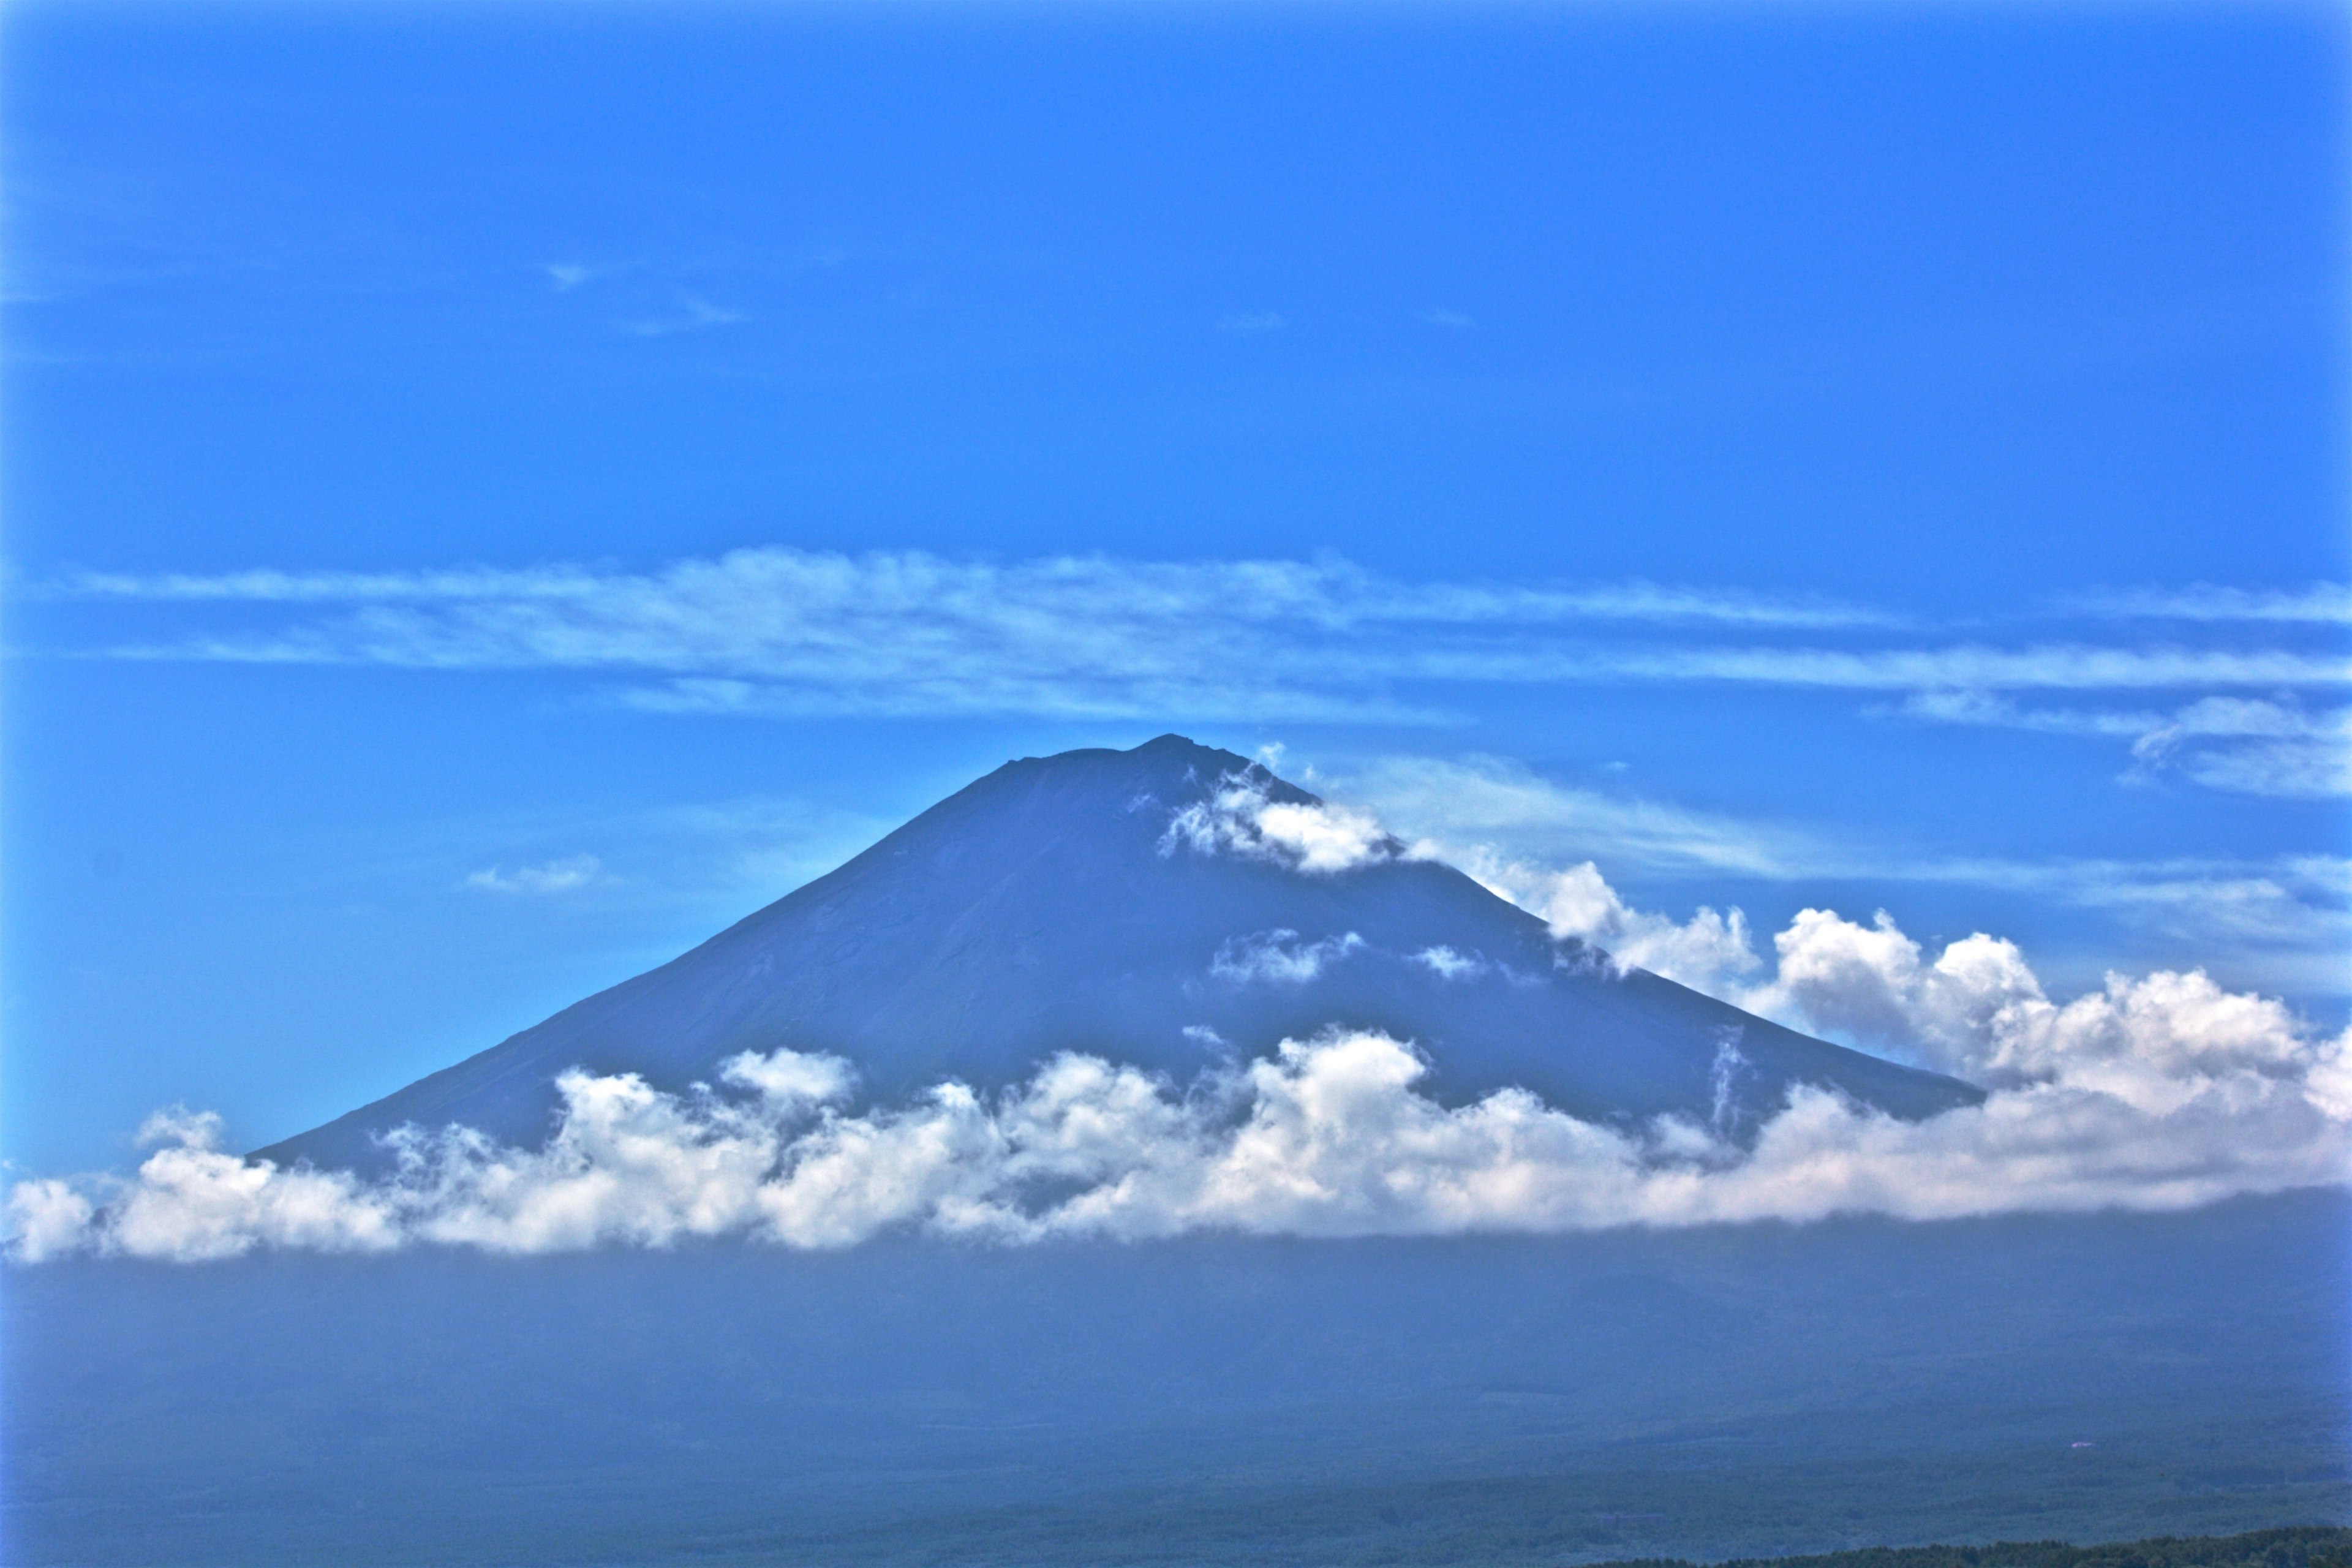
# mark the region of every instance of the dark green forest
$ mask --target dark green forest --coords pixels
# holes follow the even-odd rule
[[[2352,1568],[2352,1528],[2310,1527],[2264,1530],[2227,1536],[2165,1537],[2082,1546],[2057,1542],[2000,1542],[1984,1545],[1865,1549],[1811,1555],[1733,1559],[1713,1568]],[[1632,1559],[1595,1566],[1599,1568],[1699,1568],[1685,1559]]]

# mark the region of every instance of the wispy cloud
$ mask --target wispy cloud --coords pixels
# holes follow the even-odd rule
[[[2199,584],[2183,589],[2113,590],[2079,596],[2070,606],[2086,614],[2116,617],[2204,622],[2288,623],[2352,626],[2352,584],[2320,583],[2298,590],[2259,589]]]
[[[1462,953],[1448,945],[1439,944],[1420,951],[1410,955],[1412,961],[1421,963],[1443,979],[1452,981],[1468,980],[1483,977],[1494,965],[1478,955]]]
[[[535,865],[519,866],[510,870],[499,865],[471,872],[464,880],[467,887],[498,893],[540,895],[563,893],[589,886],[604,878],[604,866],[594,855],[580,854]]]
[[[1066,556],[1001,564],[907,552],[850,555],[769,547],[639,570],[577,563],[409,572],[67,573],[17,590],[27,597],[110,605],[172,623],[163,634],[109,641],[114,657],[379,665],[441,670],[560,668],[602,676],[614,700],[649,710],[695,713],[932,715],[1013,712],[1066,718],[1443,721],[1465,687],[1711,684],[1891,694],[1917,718],[2079,728],[2140,742],[2144,768],[2217,786],[2294,794],[2333,788],[2322,752],[2338,719],[2255,734],[2258,706],[2352,685],[2352,658],[2281,626],[2279,644],[1957,641],[1895,612],[1826,599],[1686,584],[1398,581],[1338,558],[1175,563]],[[2015,700],[2032,693],[2163,693],[2163,716],[2020,709]],[[2199,698],[2231,699],[2239,707],[2193,706]]]
[[[2177,689],[2213,687],[2332,687],[2352,684],[2352,659],[2340,655],[2273,650],[2120,647],[2072,644],[2041,644],[2015,649],[1979,645],[1856,650],[1798,647],[1605,649],[1492,657],[1486,679],[1706,681],[1863,690]],[[1461,677],[1474,679],[1480,673],[1474,660],[1460,665]]]
[[[567,563],[515,569],[478,567],[383,573],[263,569],[215,574],[136,574],[69,571],[17,590],[32,597],[201,602],[415,604],[479,601],[579,605],[622,623],[660,613],[678,621],[680,632],[773,630],[780,617],[817,628],[856,614],[870,626],[927,621],[939,629],[1037,620],[1041,631],[1065,637],[1088,627],[1161,631],[1212,608],[1238,625],[1291,625],[1308,631],[1362,631],[1386,626],[1535,626],[1594,622],[1798,630],[1904,626],[1903,616],[1818,596],[1779,596],[1741,590],[1633,581],[1608,584],[1406,583],[1376,574],[1335,555],[1301,560],[1134,562],[1102,556],[1056,557],[1008,564],[953,560],[919,552],[840,554],[768,546],[681,561],[646,573]]]
[[[2216,790],[2286,798],[2352,795],[2352,707],[2312,710],[2297,700],[2210,696],[2169,710],[2023,706],[2004,696],[1979,690],[1915,692],[1891,712],[1901,717],[1932,722],[2008,728],[2126,741],[2134,765],[2127,777],[2150,780],[2172,774]]]
[[[1328,965],[1346,959],[1366,945],[1360,934],[1352,931],[1311,942],[1302,942],[1295,930],[1279,929],[1226,942],[1214,955],[1210,971],[1213,977],[1235,984],[1305,984],[1318,979]]]
[[[1686,923],[1622,910],[1601,894],[1602,867],[1616,874],[1729,877],[1790,884],[1853,881],[1981,887],[2111,915],[2126,924],[2270,973],[2335,966],[2309,989],[2340,991],[2340,954],[2352,945],[2352,860],[2318,853],[2257,858],[2053,858],[2036,860],[1949,855],[1787,823],[1693,811],[1672,804],[1559,783],[1501,758],[1378,757],[1330,782],[1330,790],[1350,805],[1360,839],[1391,829],[1411,844],[1410,853],[1458,864],[1498,892],[1644,965],[1685,973],[1740,972],[1747,937],[1740,912],[1702,910]]]
[[[2113,912],[2138,926],[2200,944],[2206,951],[2273,949],[2326,954],[2334,967],[2329,990],[2341,988],[2341,953],[2352,946],[2352,860],[2330,855],[2305,854],[2251,859],[2223,858],[2129,860],[2087,858],[2033,861],[1963,858],[1928,858],[1889,864],[1884,873],[1889,880],[1945,883],[2009,889],[2056,902]]]
[[[1452,759],[1420,756],[1388,756],[1373,760],[1334,784],[1349,799],[1361,802],[1405,839],[1423,845],[1424,853],[1458,862],[1483,852],[1498,858],[1601,858],[1619,868],[1684,872],[1697,870],[1772,879],[1822,875],[1846,853],[1799,828],[1689,810],[1674,805],[1559,784],[1508,760],[1485,756]]]
[[[658,337],[745,323],[752,318],[743,312],[716,306],[698,297],[688,296],[681,298],[674,312],[659,316],[632,320],[621,323],[624,331],[641,337]]]

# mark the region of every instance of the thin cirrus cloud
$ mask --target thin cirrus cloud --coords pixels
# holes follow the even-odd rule
[[[2320,583],[2300,590],[2254,590],[2200,584],[2181,590],[2155,589],[2113,590],[2080,596],[2073,603],[2082,613],[2113,617],[2196,622],[2278,623],[2352,626],[2352,584]]]
[[[919,551],[847,555],[764,546],[635,573],[565,563],[513,569],[486,567],[383,573],[261,569],[216,574],[68,572],[33,590],[37,596],[101,599],[278,602],[495,600],[565,600],[604,607],[659,604],[711,615],[793,610],[837,614],[854,606],[883,616],[924,613],[969,618],[982,595],[1064,621],[1168,619],[1210,605],[1251,622],[1290,616],[1324,630],[1379,624],[1533,623],[1582,619],[1702,623],[1802,628],[1903,625],[1890,613],[1835,602],[1634,582],[1585,586],[1517,586],[1486,584],[1407,584],[1381,577],[1343,560],[1147,563],[1097,556],[1051,558],[1007,565],[954,561]]]
[[[674,311],[659,316],[635,319],[621,322],[622,330],[632,335],[649,338],[673,335],[746,323],[752,319],[743,312],[717,306],[697,297],[682,297]]]
[[[581,854],[533,865],[520,865],[511,869],[497,865],[470,873],[464,880],[467,887],[494,893],[532,895],[562,894],[587,887],[604,878],[604,863],[594,855]]]
[[[2329,648],[2042,640],[2018,646],[1952,639],[1895,613],[1833,601],[1643,582],[1595,584],[1399,582],[1338,559],[1156,563],[1074,556],[996,564],[908,552],[857,555],[761,547],[637,571],[575,564],[387,573],[68,574],[32,589],[35,597],[110,603],[178,617],[170,631],[106,647],[115,657],[373,665],[436,669],[562,669],[618,679],[620,700],[646,709],[725,713],[1444,720],[1445,686],[1712,683],[1974,698],[2029,691],[2275,692],[2336,689],[2352,682],[2352,660]]]
[[[1381,821],[1434,857],[1456,860],[1474,854],[1557,856],[1571,847],[1579,856],[1601,856],[1612,865],[1650,871],[1725,873],[1771,879],[1822,876],[1851,859],[1850,853],[1801,829],[1693,809],[1559,783],[1507,759],[1475,755],[1459,759],[1396,754],[1372,759],[1338,783],[1349,798],[1362,801]]]
[[[1912,692],[1891,715],[1935,723],[2007,728],[2128,741],[2136,781],[2176,776],[2210,788],[2245,795],[2311,798],[2352,795],[2352,708],[2312,708],[2294,697],[2206,696],[2170,710],[2022,706],[2004,695],[1978,689]]]

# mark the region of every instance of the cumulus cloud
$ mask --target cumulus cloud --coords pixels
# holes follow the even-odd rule
[[[1759,966],[1744,912],[1735,908],[1727,913],[1704,906],[1686,922],[1630,907],[1590,861],[1560,870],[1476,852],[1466,858],[1465,868],[1492,890],[1544,918],[1555,937],[1574,940],[1606,952],[1620,967],[1643,969],[1718,995]]]
[[[497,865],[470,873],[465,879],[465,886],[494,892],[516,894],[551,894],[573,890],[596,881],[603,876],[603,862],[593,855],[581,854],[532,866],[520,866],[511,870]]]
[[[1547,921],[1572,966],[1597,947],[1798,1027],[1956,1074],[1989,1090],[1983,1101],[1912,1122],[1802,1084],[1760,1115],[1737,1090],[1752,1068],[1730,1032],[1716,1052],[1711,1108],[1634,1125],[1581,1120],[1515,1089],[1448,1108],[1421,1091],[1429,1066],[1410,1043],[1357,1029],[1284,1041],[1270,1058],[1214,1065],[1190,1083],[1070,1053],[992,1097],[950,1080],[903,1104],[850,1112],[856,1074],[840,1059],[783,1049],[730,1058],[716,1083],[668,1093],[633,1075],[562,1074],[558,1131],[541,1149],[508,1148],[467,1127],[399,1129],[383,1177],[270,1164],[224,1152],[218,1118],[173,1109],[141,1132],[153,1150],[132,1175],[23,1180],[6,1194],[6,1248],[23,1262],[84,1253],[199,1261],[273,1247],[367,1253],[426,1243],[526,1253],[735,1235],[795,1247],[843,1247],[893,1230],[1018,1245],[1051,1237],[1146,1238],[1204,1230],[1311,1237],[1558,1231],[1872,1214],[1924,1219],[2026,1210],[2174,1209],[2242,1194],[2352,1182],[2352,1031],[2327,1037],[2275,998],[2226,990],[2200,970],[2109,975],[2098,990],[2054,999],[2015,944],[1979,931],[1931,952],[1882,911],[1865,925],[1826,909],[1804,909],[1772,941],[1769,973],[1741,911],[1704,909],[1685,922],[1632,907],[1589,862],[1559,870],[1491,856],[1472,869]],[[1254,772],[1171,824],[1163,853],[1241,853],[1313,877],[1411,852],[1367,815],[1275,800]],[[1366,945],[1355,932],[1309,942],[1281,929],[1227,943],[1212,973],[1236,984],[1303,984]],[[1444,980],[1480,979],[1486,961],[1438,945],[1411,955]]]
[[[1271,794],[1272,777],[1258,768],[1222,780],[1212,796],[1175,811],[1159,846],[1163,856],[1183,849],[1201,854],[1227,853],[1272,861],[1309,874],[1328,874],[1405,858],[1410,848],[1385,831],[1376,816],[1362,809],[1320,803],[1277,800]]]
[[[1925,1010],[1968,1060],[1992,1059],[2005,1080],[1979,1104],[1907,1122],[1802,1086],[1749,1136],[1734,1137],[1731,1088],[1746,1065],[1732,1039],[1717,1053],[1715,1114],[1623,1127],[1582,1121],[1516,1089],[1449,1109],[1419,1091],[1428,1066],[1408,1044],[1365,1031],[1286,1041],[1272,1058],[1212,1070],[1189,1086],[1086,1056],[1062,1055],[992,1099],[946,1082],[908,1105],[849,1115],[846,1065],[787,1050],[734,1058],[713,1088],[664,1094],[633,1076],[563,1075],[560,1130],[541,1151],[498,1146],[464,1128],[395,1135],[396,1169],[376,1181],[245,1160],[218,1151],[216,1122],[179,1114],[157,1130],[164,1142],[130,1179],[20,1182],[7,1197],[11,1251],[24,1262],[84,1253],[199,1261],[273,1247],[362,1253],[432,1243],[522,1254],[735,1235],[794,1247],[842,1247],[891,1230],[1014,1244],[1056,1237],[1150,1238],[1202,1230],[1312,1237],[1566,1231],[1875,1213],[1920,1219],[2022,1210],[2186,1207],[2235,1194],[2344,1183],[2352,1173],[2352,1076],[2346,1038],[2317,1039],[2273,1002],[2222,994],[2200,975],[2159,974],[2011,1021],[2002,1009],[2047,1000],[2000,954],[1972,949],[1924,966],[1884,922],[1834,933],[1842,954],[1790,977],[1806,1006],[1829,1000],[1843,963],[1890,988],[1887,1016]]]
[[[2065,1075],[2163,1095],[2161,1087],[2215,1073],[2290,1074],[2307,1065],[2310,1044],[2289,1009],[2274,999],[2225,991],[2201,972],[2160,972],[2137,979],[2111,973],[2104,988],[2061,1005],[2052,1002],[2017,946],[1982,932],[1951,942],[1932,959],[1882,910],[1867,927],[1824,910],[1808,909],[1773,939],[1780,963],[1771,984],[1741,994],[1743,1004],[1858,1044],[1880,1047],[1981,1082],[2012,1086]]]

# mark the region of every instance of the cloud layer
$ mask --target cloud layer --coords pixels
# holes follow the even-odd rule
[[[735,1236],[795,1247],[841,1247],[894,1230],[1014,1245],[1057,1237],[1150,1238],[1204,1230],[1313,1237],[1564,1231],[1881,1214],[1918,1220],[2023,1210],[2181,1208],[2234,1194],[2352,1181],[2352,1037],[2319,1037],[2275,1000],[2224,991],[2200,972],[2113,977],[2091,994],[2053,1002],[2013,944],[1978,933],[1930,955],[1884,915],[1866,925],[1809,909],[1774,939],[1777,966],[1763,977],[1738,919],[1707,912],[1681,929],[1630,908],[1580,868],[1549,891],[1556,930],[1615,930],[1775,1016],[1967,1075],[1991,1089],[1983,1103],[1912,1123],[1801,1087],[1759,1129],[1667,1117],[1634,1127],[1580,1121],[1516,1089],[1449,1109],[1419,1091],[1427,1066],[1411,1045],[1375,1033],[1334,1031],[1184,1085],[1083,1055],[1061,1055],[994,1099],[947,1081],[910,1103],[852,1112],[855,1075],[845,1062],[784,1050],[733,1058],[715,1085],[665,1094],[634,1076],[563,1075],[560,1129],[543,1150],[504,1148],[465,1128],[402,1131],[394,1171],[377,1180],[248,1161],[222,1150],[217,1119],[174,1110],[152,1119],[142,1137],[156,1147],[132,1176],[20,1181],[7,1196],[8,1248],[24,1262],[83,1253],[195,1261],[276,1247],[364,1253],[436,1244],[521,1254]],[[1309,949],[1271,931],[1229,953],[1238,984],[1296,984],[1351,951],[1347,939]],[[1423,957],[1441,976],[1475,973],[1477,956],[1434,949]]]
[[[847,555],[769,546],[636,571],[580,565],[389,573],[254,571],[207,575],[75,573],[34,587],[35,597],[142,606],[171,626],[162,635],[110,643],[117,657],[375,665],[450,670],[555,669],[604,677],[617,701],[662,711],[787,715],[1029,713],[1064,718],[1434,721],[1447,715],[1449,687],[1704,682],[1890,694],[1912,718],[2053,729],[2137,742],[2139,764],[2217,787],[2287,794],[2342,794],[2348,738],[2340,709],[2307,710],[2298,693],[2338,692],[2352,678],[2338,635],[2347,590],[2333,584],[2267,595],[2211,587],[2088,599],[2063,612],[2066,635],[1989,638],[1983,626],[1932,627],[1883,610],[1830,601],[1642,582],[1585,585],[1394,581],[1337,559],[1156,563],[1076,556],[995,564],[908,552]],[[2020,693],[2171,693],[2163,710],[2020,710]]]
[[[520,1254],[736,1235],[801,1248],[850,1246],[888,1230],[1021,1245],[1052,1237],[1147,1238],[1205,1230],[1316,1237],[1557,1231],[1874,1214],[1921,1219],[2023,1210],[2181,1207],[2238,1194],[2352,1182],[2352,1032],[2325,1037],[2276,999],[2225,990],[2200,971],[2108,975],[2100,989],[2056,1001],[2014,944],[1979,931],[1931,953],[1881,910],[1868,924],[1807,908],[1773,937],[1769,966],[1740,911],[1703,908],[1685,922],[1631,906],[1590,862],[1553,868],[1481,847],[1462,857],[1472,874],[1545,920],[1552,931],[1800,1028],[1965,1078],[1990,1090],[1982,1103],[1908,1122],[1801,1085],[1759,1127],[1737,1127],[1723,1112],[1741,1062],[1736,1039],[1724,1042],[1716,1116],[1623,1124],[1581,1121],[1515,1089],[1450,1109],[1419,1091],[1428,1067],[1409,1041],[1338,1028],[1184,1084],[1084,1055],[1062,1054],[993,1099],[944,1081],[910,1103],[853,1111],[856,1075],[845,1061],[783,1049],[732,1058],[713,1085],[665,1093],[633,1075],[562,1074],[559,1129],[542,1149],[502,1148],[467,1127],[404,1128],[392,1138],[394,1169],[378,1179],[247,1160],[222,1150],[218,1118],[174,1109],[150,1119],[141,1141],[156,1148],[132,1176],[24,1180],[6,1195],[6,1247],[23,1262],[82,1253],[195,1261],[270,1247],[371,1252],[433,1243]],[[1405,843],[1361,808],[1273,799],[1269,775],[1254,768],[1171,819],[1160,853],[1248,857],[1316,878],[1439,851]],[[1277,929],[1235,937],[1213,959],[1212,978],[1236,985],[1305,986],[1364,946],[1354,932],[1313,942]],[[1440,984],[1476,981],[1495,967],[1483,955],[1436,946],[1416,955]],[[476,880],[497,890],[546,890],[595,868],[567,862]],[[1501,774],[1492,816],[1517,824],[1542,801],[1536,781]]]

